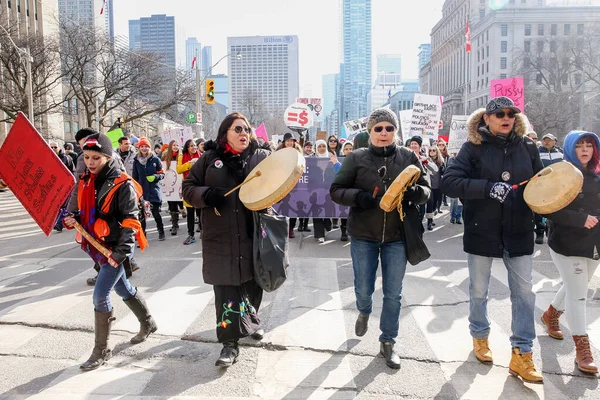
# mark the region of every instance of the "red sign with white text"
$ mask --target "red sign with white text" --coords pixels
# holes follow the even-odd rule
[[[0,150],[0,174],[11,190],[46,235],[50,235],[61,208],[70,194],[75,185],[74,177],[26,117],[23,113],[19,113]]]

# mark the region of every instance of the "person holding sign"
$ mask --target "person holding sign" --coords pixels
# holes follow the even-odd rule
[[[463,202],[463,213],[465,225],[463,241],[468,263],[470,284],[470,302],[469,327],[473,342],[473,350],[477,359],[484,364],[493,364],[493,358],[488,342],[490,323],[487,311],[488,294],[493,258],[502,258],[508,271],[508,279],[512,304],[512,335],[510,339],[512,350],[509,372],[528,382],[541,383],[544,377],[536,370],[532,356],[532,348],[535,337],[534,313],[535,307],[535,295],[532,282],[532,268],[534,245],[534,216],[523,197],[523,188],[513,190],[512,185],[528,180],[543,168],[535,143],[526,136],[527,126],[519,110],[508,97],[499,97],[491,100],[484,109],[475,110],[467,122],[467,142],[463,144],[457,156],[450,163],[442,179],[442,189],[450,198],[460,198]]]
[[[166,170],[175,169],[176,171],[177,159],[178,161],[180,147],[179,142],[175,140],[171,140],[166,150],[162,156],[162,161],[164,161],[166,166]],[[172,226],[170,231],[172,236],[177,235],[179,227],[179,209],[183,207],[183,201],[167,201],[169,211],[171,218],[171,222]]]
[[[183,149],[177,160],[177,172],[183,175],[184,180],[189,174],[189,172],[201,156],[196,143],[193,139],[188,139],[184,144]],[[193,207],[191,205],[184,201],[184,205],[187,211],[186,214],[187,222],[188,236],[183,243],[185,245],[189,245],[196,242],[195,235],[195,223],[196,217],[198,218],[200,237],[201,235],[201,214],[200,210]]]
[[[400,358],[393,349],[399,328],[403,279],[406,271],[407,257],[406,235],[422,235],[422,226],[415,220],[414,225],[418,231],[413,232],[408,223],[408,216],[403,222],[398,211],[385,212],[379,206],[381,199],[392,182],[409,166],[413,165],[423,170],[416,153],[395,144],[399,121],[390,109],[381,108],[373,111],[369,116],[367,126],[370,137],[368,148],[357,149],[347,155],[330,188],[330,193],[333,201],[339,204],[351,207],[347,225],[351,240],[351,252],[354,274],[354,287],[359,315],[355,325],[355,335],[364,336],[368,329],[368,322],[373,306],[373,297],[378,266],[381,260],[382,272],[383,308],[380,319],[380,350],[386,361],[387,366],[394,369],[400,368]],[[430,194],[429,184],[421,173],[416,183],[408,188],[404,195],[403,206],[405,210],[426,202]],[[404,229],[411,229],[410,233]]]
[[[95,344],[90,358],[79,367],[85,371],[93,370],[103,365],[112,355],[108,342],[112,323],[115,319],[113,315],[113,307],[109,296],[113,288],[140,321],[140,332],[130,340],[135,344],[145,341],[148,336],[158,329],[143,298],[127,279],[123,263],[127,259],[132,257],[135,237],[143,250],[147,243],[141,225],[136,216],[140,195],[136,191],[130,177],[121,171],[119,164],[113,158],[112,140],[104,134],[95,134],[88,137],[82,147],[87,170],[79,182],[77,197],[79,209],[78,215],[69,215],[62,220],[68,230],[74,227],[78,219],[84,229],[95,239],[110,251],[110,257],[105,255],[83,237],[81,247],[94,261],[101,266],[94,289],[93,298],[95,321]]]

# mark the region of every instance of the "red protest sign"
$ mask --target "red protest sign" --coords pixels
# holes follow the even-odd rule
[[[11,190],[46,235],[50,235],[61,207],[69,196],[75,184],[74,177],[26,117],[23,113],[19,113],[0,150],[0,174]]]

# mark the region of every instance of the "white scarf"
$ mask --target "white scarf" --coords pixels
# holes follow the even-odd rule
[[[325,140],[319,139],[321,140],[316,140],[315,145],[315,150],[316,148],[315,154],[317,157],[321,157],[326,158],[324,157],[330,158],[329,153],[327,149],[327,144]],[[325,146],[325,151],[324,153],[320,153],[319,150],[319,145],[321,145],[321,144]]]

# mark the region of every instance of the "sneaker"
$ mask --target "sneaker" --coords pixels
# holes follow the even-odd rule
[[[192,244],[196,242],[196,238],[195,240],[194,236],[188,236],[184,242],[183,243],[184,245],[188,245]]]
[[[344,242],[348,241],[348,237],[347,234],[342,234],[340,240],[340,241]]]
[[[160,231],[162,232],[159,232],[158,240],[160,241],[164,241],[165,239],[165,235],[164,231]]]
[[[537,234],[536,232],[536,236],[535,243],[538,244],[543,244],[544,242],[544,237],[543,233],[541,234]]]
[[[318,238],[318,243],[324,243],[325,242],[325,238]]]
[[[95,286],[95,284],[97,280],[98,275],[96,275],[96,276],[92,278],[88,278],[86,281],[87,285],[90,286]]]

